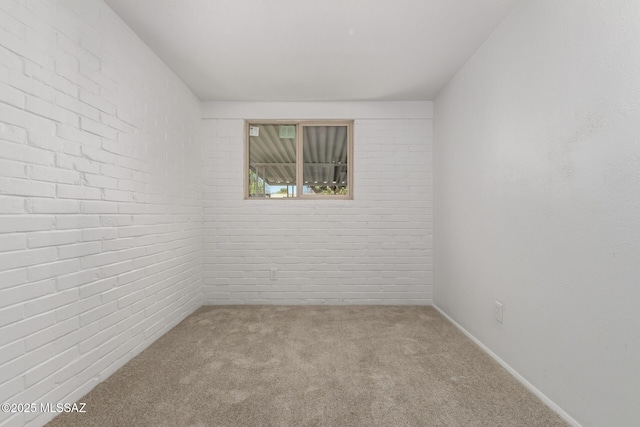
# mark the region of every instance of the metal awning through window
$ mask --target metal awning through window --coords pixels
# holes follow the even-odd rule
[[[347,186],[348,131],[346,126],[303,126],[303,179],[305,185]],[[294,185],[296,181],[296,138],[281,138],[279,126],[294,126],[279,124],[260,124],[257,136],[250,136],[250,169],[254,172],[269,185]]]

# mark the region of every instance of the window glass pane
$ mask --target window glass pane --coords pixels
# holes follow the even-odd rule
[[[303,195],[348,195],[348,126],[303,126],[303,156],[304,160],[303,171]]]
[[[249,197],[295,197],[296,193],[295,185],[296,181],[296,124],[249,124]]]

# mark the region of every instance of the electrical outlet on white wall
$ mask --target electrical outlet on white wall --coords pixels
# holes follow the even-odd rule
[[[499,323],[503,323],[503,303],[497,300],[494,301],[495,305],[494,307],[495,313],[495,318]]]
[[[275,268],[271,268],[270,271],[270,279],[272,280],[276,280],[277,278],[277,269]]]

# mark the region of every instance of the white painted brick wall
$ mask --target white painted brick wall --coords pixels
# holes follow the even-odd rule
[[[389,119],[358,117],[355,126],[355,199],[351,201],[242,201],[242,119],[200,120],[199,102],[101,0],[0,1],[0,293],[0,402],[56,402],[77,400],[201,304],[263,303],[316,304],[427,304],[431,302],[431,120],[423,118]],[[0,414],[0,426],[45,424],[52,414]],[[269,268],[278,268],[278,280],[269,280]],[[205,133],[204,145],[200,146],[199,132]],[[379,106],[366,111],[380,112]]]
[[[101,0],[1,1],[0,6],[0,402],[70,402],[79,398],[199,306],[202,300],[202,207],[200,145],[200,105],[196,98]],[[0,425],[43,425],[53,414],[0,414]]]
[[[432,248],[431,119],[359,119],[355,119],[354,200],[243,200],[243,119],[203,119],[202,145],[204,198],[204,304],[430,304],[432,300]],[[277,280],[270,280],[270,268],[278,268]]]

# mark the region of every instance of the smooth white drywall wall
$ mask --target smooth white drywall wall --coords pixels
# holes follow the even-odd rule
[[[442,92],[435,102],[435,303],[583,426],[637,426],[640,419],[640,309],[640,25],[640,2],[617,0],[522,1]],[[493,300],[504,302],[504,324],[494,321]]]
[[[431,102],[410,103],[205,103],[202,127],[202,147],[204,202],[204,252],[203,291],[205,304],[431,304],[431,285]],[[279,119],[354,118],[354,200],[243,200],[244,119],[272,118],[277,110]],[[277,279],[270,280],[270,268],[277,268]]]
[[[0,403],[41,403],[74,402],[201,304],[202,209],[199,132],[201,114],[199,101],[101,0],[28,2],[0,1]],[[0,425],[42,425],[56,414],[55,413],[0,413]]]

